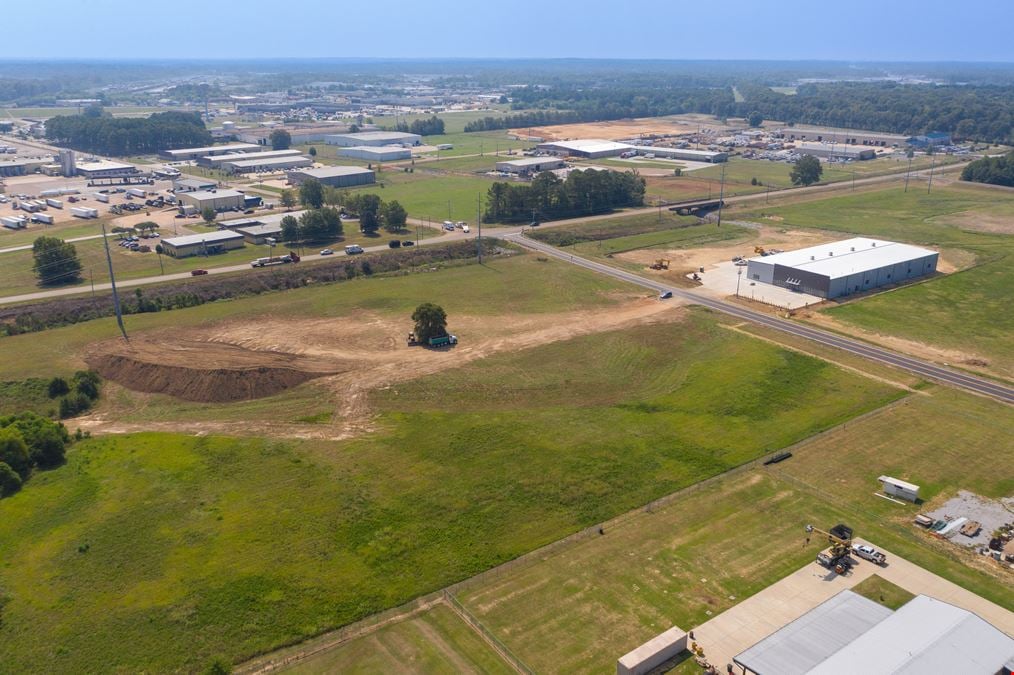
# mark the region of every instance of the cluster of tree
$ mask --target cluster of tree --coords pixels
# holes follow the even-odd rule
[[[64,460],[66,448],[71,442],[71,437],[62,424],[32,412],[25,412],[0,418],[0,498],[17,492],[35,469],[46,469],[60,465]]]
[[[963,169],[960,179],[967,181],[1014,187],[1014,151],[1002,156],[986,157],[972,162]]]
[[[208,145],[213,141],[199,114],[171,111],[153,114],[146,118],[114,118],[110,116],[73,115],[53,117],[46,121],[46,136],[54,143],[87,152],[116,156],[157,153],[169,149]]]
[[[395,127],[396,131],[416,134],[424,136],[431,135],[443,135],[445,132],[445,126],[444,121],[434,114],[429,118],[415,120],[410,124],[399,120]]]
[[[499,182],[493,184],[488,191],[487,207],[483,218],[488,222],[519,222],[535,218],[555,219],[605,213],[617,208],[644,205],[645,180],[632,172],[587,170],[570,172],[565,181],[550,172],[539,173],[529,184],[519,184]]]
[[[808,186],[819,181],[822,176],[823,168],[818,158],[811,155],[803,155],[794,165],[790,172],[790,179],[794,185],[804,186]]]
[[[425,342],[434,337],[442,337],[447,335],[447,316],[442,307],[433,303],[423,303],[416,308],[411,317],[414,323],[414,333],[418,341]]]
[[[905,85],[894,83],[848,82],[806,84],[797,88],[795,96],[773,91],[770,86],[748,82],[735,85],[746,100],[736,102],[731,86],[707,87],[673,84],[661,78],[648,78],[635,88],[623,83],[594,87],[571,84],[520,88],[513,93],[512,108],[529,111],[498,117],[487,117],[467,124],[465,131],[476,131],[688,113],[712,114],[722,118],[737,116],[747,118],[753,125],[764,119],[780,120],[790,124],[801,123],[914,135],[936,130],[950,131],[960,138],[990,142],[1009,142],[1014,140],[1014,85]]]
[[[407,212],[398,201],[384,202],[378,195],[366,193],[351,193],[329,186],[324,186],[318,180],[310,179],[300,184],[298,194],[299,201],[305,209],[320,211],[324,205],[339,207],[341,211],[358,216],[360,229],[367,234],[375,234],[381,227],[390,232],[399,232],[405,229],[407,221]],[[282,193],[280,201],[287,208],[291,208],[295,203],[295,196],[287,190]],[[323,231],[321,237],[308,237],[322,239],[326,236],[338,237],[342,234],[341,221],[337,220],[337,232]],[[322,224],[319,214],[310,217]]]
[[[343,235],[343,226],[339,209],[332,207],[326,206],[318,208],[308,209],[303,212],[298,219],[293,216],[285,216],[280,223],[282,228],[281,239],[286,243],[332,241]]]
[[[90,371],[77,371],[73,376],[70,382],[60,377],[53,378],[48,385],[48,398],[59,401],[59,417],[63,419],[75,416],[90,409],[94,403],[99,398],[101,381],[97,372]]]
[[[75,283],[80,280],[82,267],[74,245],[55,237],[41,236],[34,241],[32,250],[33,254],[33,269],[41,285],[55,285]]]
[[[136,300],[120,296],[123,314],[168,311],[197,306],[210,302],[252,296],[274,291],[297,288],[312,284],[340,282],[360,276],[384,273],[403,273],[417,268],[426,269],[436,265],[475,260],[477,244],[473,241],[460,241],[443,245],[408,248],[372,255],[336,258],[329,263],[320,263],[310,267],[290,266],[278,268],[271,275],[241,275],[215,279],[199,278],[150,286],[142,295],[135,291]],[[111,293],[99,293],[95,299],[88,297],[56,299],[45,302],[0,307],[0,336],[26,334],[69,325],[114,315]],[[502,253],[501,243],[494,238],[484,237],[482,243],[485,257]]]

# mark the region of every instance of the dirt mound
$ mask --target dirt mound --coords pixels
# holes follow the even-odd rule
[[[352,364],[335,361],[326,362],[292,353],[252,350],[240,346],[201,340],[179,340],[172,342],[151,335],[126,344],[119,342],[103,344],[86,358],[87,363],[104,377],[135,391],[166,394],[190,401],[205,402],[225,402],[254,399],[270,396],[313,379],[349,370]]]

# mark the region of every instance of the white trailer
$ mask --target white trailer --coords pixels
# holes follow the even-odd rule
[[[58,197],[66,195],[75,195],[80,193],[79,189],[71,188],[60,188],[58,189],[54,189],[44,190],[40,192],[40,197]]]
[[[37,213],[32,215],[31,220],[36,223],[53,224],[54,220],[52,215],[47,214],[43,213]]]
[[[26,220],[24,217],[16,216],[5,216],[0,218],[0,225],[10,229],[21,229],[26,227]]]
[[[55,208],[62,209],[63,207],[63,203],[61,200],[52,198],[46,198],[45,201],[48,206]]]
[[[71,207],[71,214],[76,217],[87,219],[93,218],[97,218],[99,214],[97,209],[85,207]]]
[[[93,196],[96,200],[102,203],[109,203],[110,199],[108,194],[100,193],[95,193]]]
[[[136,188],[131,188],[126,190],[126,194],[135,197],[144,198],[147,196],[147,192],[145,190]]]

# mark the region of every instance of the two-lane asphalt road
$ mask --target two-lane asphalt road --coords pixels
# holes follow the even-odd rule
[[[552,246],[532,240],[519,233],[504,235],[504,238],[526,248],[540,252],[605,275],[659,292],[671,291],[674,295],[695,303],[733,316],[835,348],[878,362],[905,370],[923,377],[997,399],[1009,404],[1014,403],[1014,388],[856,340],[749,309],[736,304],[714,299],[691,290],[675,288],[660,281],[651,279],[602,263],[566,253]]]

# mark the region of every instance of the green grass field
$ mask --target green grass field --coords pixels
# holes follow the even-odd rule
[[[82,442],[69,453],[67,466],[38,475],[21,493],[3,501],[0,540],[5,556],[0,572],[4,609],[0,658],[14,670],[195,670],[218,655],[234,660],[353,620],[464,578],[652,499],[810,435],[898,397],[899,391],[827,364],[718,327],[708,312],[693,311],[681,322],[597,334],[492,357],[373,393],[381,432],[348,442],[280,441],[150,433],[104,437]],[[346,299],[331,307],[319,290],[310,304],[338,316],[351,307],[406,311],[415,302],[398,288],[450,286],[454,300],[495,313],[585,305],[587,287],[562,298],[541,279],[526,286],[522,267],[507,306],[497,306],[506,278],[480,282],[475,276],[492,272],[474,266],[455,271],[473,276],[472,289],[443,274],[377,281],[369,298],[355,296],[352,283],[333,287]],[[203,316],[220,319],[242,300],[145,318],[182,328]],[[26,337],[73,349],[68,332],[89,332],[86,325]],[[296,291],[275,298],[274,307],[294,314],[305,299]],[[569,270],[564,277],[592,275]]]
[[[385,627],[372,634],[349,642],[334,650],[325,652],[283,671],[289,673],[314,675],[338,672],[353,674],[392,673],[417,673],[421,675],[436,673],[483,673],[509,675],[514,672],[469,626],[444,605],[439,605],[418,616]]]
[[[1010,264],[1014,243],[1009,224],[1014,216],[1014,195],[960,184],[935,189],[932,193],[895,188],[748,211],[731,216],[775,223],[787,227],[807,227],[885,238],[950,249],[962,249],[975,255],[978,264],[972,268],[826,310],[829,315],[846,323],[883,335],[892,335],[953,350],[990,363],[990,371],[1007,378],[1014,377],[1014,319],[1007,302],[1014,279]]]
[[[875,574],[854,586],[851,590],[856,593],[894,610],[899,608],[915,597],[915,595]]]
[[[635,514],[598,537],[589,538],[528,566],[522,566],[458,594],[461,601],[514,652],[537,671],[604,672],[621,655],[674,624],[689,629],[812,561],[818,547],[803,547],[804,524],[847,522],[862,536],[1008,608],[1014,608],[1014,590],[1000,580],[1001,569],[989,574],[973,566],[975,557],[917,531],[910,521],[920,507],[896,505],[874,496],[878,474],[903,475],[922,484],[935,504],[963,487],[994,498],[1011,494],[1011,478],[997,476],[997,468],[1014,462],[1014,418],[1008,406],[934,387],[931,396],[918,395],[794,449],[794,457],[772,469],[760,467],[721,479],[687,493],[663,509]],[[980,435],[967,433],[977,418],[993,418],[991,429]],[[904,596],[891,594],[893,603]]]

